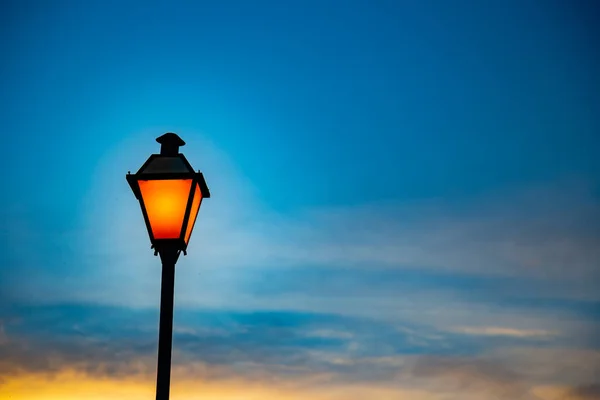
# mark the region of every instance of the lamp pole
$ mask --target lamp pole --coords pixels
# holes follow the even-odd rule
[[[168,400],[170,392],[171,359],[172,347],[173,314],[174,302],[175,265],[181,251],[171,246],[160,246],[157,250],[160,256],[162,264],[161,292],[159,332],[157,374],[156,393],[156,400]]]
[[[135,174],[127,173],[126,178],[136,198],[139,202],[155,256],[160,255],[162,267],[158,354],[157,371],[156,400],[169,400],[170,389],[174,299],[175,265],[182,251],[185,256],[190,237],[203,199],[211,196],[203,175],[200,171],[195,172],[183,154],[179,153],[179,147],[186,144],[176,133],[166,133],[155,140],[161,144],[160,154],[152,154]]]

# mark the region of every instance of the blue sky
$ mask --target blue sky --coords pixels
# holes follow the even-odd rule
[[[160,274],[158,260],[152,256],[141,215],[124,177],[159,148],[153,139],[168,131],[177,132],[188,144],[181,150],[205,175],[213,196],[203,204],[188,255],[177,264],[173,386],[176,398],[235,398],[252,381],[260,398],[275,398],[283,393],[318,400],[366,398],[396,399],[596,399],[600,390],[597,374],[600,363],[600,157],[600,54],[596,24],[600,9],[592,1],[378,1],[164,1],[21,1],[2,5],[0,32],[0,119],[3,137],[0,249],[0,347],[2,376],[0,394],[44,400],[70,382],[64,371],[76,371],[113,398],[126,397],[125,389],[97,383],[107,377],[152,387]],[[33,378],[47,389],[27,393]]]

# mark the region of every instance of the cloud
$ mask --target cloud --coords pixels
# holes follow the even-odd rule
[[[546,346],[536,347],[517,345],[504,348],[490,349],[487,357],[494,362],[503,365],[510,365],[515,372],[531,380],[548,385],[559,385],[573,387],[590,384],[597,381],[600,368],[600,351],[596,348],[579,348],[567,345],[550,347]]]
[[[286,312],[215,312],[183,310],[175,313],[174,348],[174,364],[182,366],[200,363],[218,369],[222,367],[235,368],[237,376],[250,376],[257,371],[266,374],[303,376],[315,372],[360,376],[361,370],[342,370],[333,360],[343,355],[353,354],[359,357],[378,355],[399,351],[416,351],[416,347],[407,341],[407,335],[388,325],[360,319],[327,315]],[[136,375],[152,369],[156,346],[156,327],[157,313],[149,310],[133,310],[111,307],[63,305],[59,306],[24,306],[13,309],[13,313],[28,316],[21,320],[14,320],[7,325],[6,339],[0,346],[0,373],[4,376],[11,376],[23,371],[31,373],[56,373],[69,368],[100,376]],[[432,350],[424,346],[421,351]]]
[[[591,380],[593,369],[600,365],[599,352],[585,349],[576,351],[571,347],[552,349],[546,346],[522,347],[532,343],[519,337],[505,341],[485,336],[475,341],[471,336],[420,326],[374,321],[370,319],[336,315],[292,312],[220,311],[184,310],[175,311],[174,362],[177,366],[201,362],[209,366],[224,367],[238,366],[237,375],[243,375],[257,369],[275,374],[286,370],[301,375],[311,372],[334,373],[348,380],[386,380],[398,373],[399,369],[415,358],[467,361],[484,354],[486,362],[509,367],[518,375],[545,381],[555,381],[561,377],[568,383]],[[100,366],[99,375],[133,373],[134,369],[124,371],[132,360],[152,360],[155,356],[157,310],[138,310],[115,307],[80,305],[28,306],[13,307],[12,314],[23,315],[21,319],[4,318],[5,340],[0,348],[2,376],[22,370],[32,372],[49,372],[75,366],[91,374]]]
[[[0,346],[6,344],[8,341],[4,328],[4,325],[1,319],[0,321]]]
[[[486,337],[479,343],[469,336],[407,324],[400,327],[395,324],[335,315],[285,312],[200,311],[176,309],[173,363],[173,386],[182,398],[195,398],[211,388],[215,394],[228,389],[227,396],[240,395],[245,382],[251,386],[257,395],[294,394],[302,393],[310,399],[349,399],[381,395],[391,399],[402,399],[409,395],[424,399],[559,399],[558,394],[584,395],[600,366],[600,352],[588,349],[535,347],[524,347]],[[151,391],[156,359],[156,310],[148,310],[86,305],[34,306],[22,304],[3,316],[6,340],[0,346],[0,394],[10,390],[24,398],[29,386],[47,387],[48,393],[59,390],[75,380],[86,382],[105,393],[123,396],[130,390]],[[120,386],[104,386],[100,383],[121,382]],[[10,315],[22,315],[19,320]],[[548,384],[556,387],[550,392]]]
[[[566,396],[567,400],[600,400],[600,383],[596,383],[594,384],[584,385],[571,389]]]
[[[541,330],[513,329],[509,328],[497,327],[462,327],[454,328],[453,331],[469,335],[481,336],[503,336],[523,338],[527,338],[548,337],[553,336],[557,333],[551,331]]]
[[[595,392],[586,385],[561,386],[549,392],[545,384],[515,370],[513,364],[505,364],[485,356],[442,356],[409,354],[381,357],[357,357],[342,353],[319,357],[319,352],[307,351],[306,356],[313,359],[314,366],[329,362],[330,368],[323,370],[308,368],[303,359],[296,358],[294,364],[280,363],[287,357],[283,351],[280,358],[249,361],[237,355],[235,362],[217,363],[202,361],[202,355],[196,359],[183,359],[180,352],[176,352],[172,378],[173,398],[212,398],[236,398],[242,395],[272,396],[276,394],[290,398],[301,395],[309,399],[356,399],[375,396],[392,399],[417,398],[432,400],[452,400],[465,399],[494,400],[499,398],[548,400],[561,399],[577,400],[592,399]],[[127,346],[96,342],[99,351],[89,351],[95,345],[89,342],[85,347],[86,351],[78,357],[65,358],[65,351],[75,354],[84,349],[76,345],[58,347],[55,343],[49,342],[33,351],[9,358],[3,348],[3,358],[7,363],[17,360],[18,371],[9,374],[2,370],[3,380],[0,384],[0,392],[22,398],[33,395],[31,388],[37,388],[36,395],[43,393],[57,395],[69,386],[71,390],[68,395],[95,393],[114,398],[149,395],[153,389],[155,354],[144,356],[138,352],[115,356]],[[32,343],[21,342],[21,346],[11,345],[15,354],[27,347],[34,349]],[[33,363],[31,357],[46,357],[46,361]],[[29,360],[25,369],[22,360]],[[556,397],[568,393],[570,397]]]
[[[416,378],[434,382],[434,386],[440,391],[461,392],[467,395],[476,395],[486,398],[534,399],[530,392],[531,383],[524,381],[523,377],[513,372],[510,368],[484,360],[479,359],[455,357],[421,357],[414,364],[411,370],[411,375]]]

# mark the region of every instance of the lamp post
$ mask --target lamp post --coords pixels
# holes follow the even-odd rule
[[[211,196],[202,173],[195,172],[183,154],[179,153],[179,147],[185,145],[184,141],[175,133],[166,133],[155,140],[161,144],[160,154],[152,154],[135,174],[127,173],[126,178],[134,194],[139,201],[155,256],[159,254],[162,264],[161,295],[156,394],[156,400],[168,400],[170,388],[173,313],[175,266],[181,252],[186,256],[188,244],[202,200]]]

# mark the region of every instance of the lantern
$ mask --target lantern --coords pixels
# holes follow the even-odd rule
[[[202,173],[194,171],[190,164],[183,154],[179,153],[179,147],[186,144],[177,134],[167,133],[155,139],[161,146],[160,154],[152,154],[135,175],[128,172],[126,178],[133,192],[140,204],[152,246],[156,256],[161,248],[167,247],[181,251],[185,254],[190,237],[193,230],[202,200],[211,196]]]

